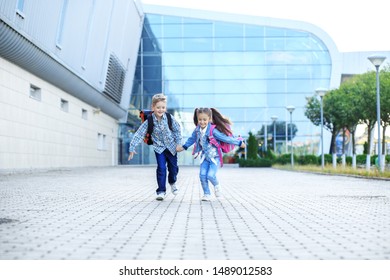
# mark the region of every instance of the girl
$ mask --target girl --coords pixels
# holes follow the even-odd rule
[[[178,146],[176,151],[180,152],[188,149],[191,145],[195,144],[194,153],[196,157],[200,155],[200,179],[204,194],[201,201],[209,201],[211,197],[208,181],[214,186],[215,195],[218,197],[221,193],[221,189],[216,175],[220,162],[219,152],[216,147],[209,142],[209,137],[210,127],[212,123],[216,126],[213,132],[213,137],[219,142],[221,141],[239,146],[244,149],[246,145],[244,142],[227,134],[232,134],[230,128],[231,123],[230,120],[222,116],[218,110],[214,108],[196,108],[194,112],[194,123],[196,127],[191,136],[183,146]]]
[[[156,191],[156,200],[163,200],[166,195],[166,182],[167,166],[168,168],[168,182],[170,185],[172,194],[176,195],[178,192],[176,185],[177,175],[179,170],[177,160],[177,155],[176,150],[182,139],[181,134],[181,129],[179,124],[171,115],[172,123],[172,131],[169,127],[167,114],[166,112],[167,106],[167,100],[165,94],[155,94],[152,99],[152,111],[153,109],[152,119],[154,123],[152,135],[151,135],[157,163],[156,175],[158,187]],[[130,161],[133,157],[135,153],[135,147],[142,142],[147,132],[148,124],[148,120],[145,120],[135,133],[133,138],[129,146],[129,155],[128,160]]]

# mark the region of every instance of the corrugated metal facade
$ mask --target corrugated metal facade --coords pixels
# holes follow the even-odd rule
[[[118,123],[126,120],[143,22],[143,12],[136,0],[85,0],[81,1],[65,0],[36,0],[32,1],[20,0],[0,0],[0,122],[2,129],[0,135],[0,173],[7,170],[42,169],[87,166],[105,166],[118,164]]]
[[[123,0],[113,1],[94,0],[76,1],[59,0],[47,1],[42,0],[30,1],[24,1],[23,10],[18,10],[18,0],[6,0],[0,2],[1,35],[3,43],[0,43],[0,55],[59,87],[80,99],[102,109],[106,113],[118,119],[125,118],[131,89],[138,48],[143,16],[134,1]],[[104,97],[104,92],[110,57],[116,58],[120,64],[124,66],[125,76],[121,73],[120,79],[124,81],[124,86],[119,88],[123,92],[114,92],[115,99],[110,96]]]

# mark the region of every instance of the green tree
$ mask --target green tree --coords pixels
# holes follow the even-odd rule
[[[383,67],[383,70],[381,70],[380,75],[380,91],[381,113],[381,117],[383,133],[381,134],[383,135],[382,140],[382,154],[385,154],[386,144],[386,129],[390,124],[390,64],[386,65],[388,66]]]
[[[355,135],[357,126],[362,118],[361,111],[359,107],[360,101],[360,97],[356,88],[356,83],[348,82],[341,85],[338,91],[340,96],[341,101],[345,109],[345,113],[340,121],[345,128],[348,129],[351,134],[352,150],[353,155],[357,154],[356,153],[356,146]]]
[[[247,141],[248,146],[247,147],[247,158],[250,159],[257,159],[258,157],[258,143],[255,136],[250,132],[249,133],[249,137]]]
[[[357,105],[360,111],[361,116],[360,123],[367,125],[369,156],[371,153],[371,134],[375,125],[376,121],[376,82],[375,71],[371,71],[360,75],[356,75],[351,82],[356,83],[356,95],[360,97],[357,100]]]
[[[335,153],[335,140],[338,132],[341,126],[336,122],[334,117],[332,116],[331,109],[333,105],[334,99],[330,99],[331,91],[323,97],[323,125],[325,129],[332,133],[331,145],[330,148],[329,153]],[[305,115],[314,125],[319,126],[321,125],[321,107],[319,98],[316,96],[315,96],[308,98],[305,111]]]

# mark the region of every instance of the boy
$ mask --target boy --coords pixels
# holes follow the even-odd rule
[[[153,96],[152,101],[152,110],[153,130],[152,134],[153,148],[155,153],[157,164],[156,176],[158,187],[156,191],[156,200],[163,200],[166,195],[166,187],[167,167],[168,169],[168,182],[170,185],[172,194],[175,195],[179,192],[176,186],[177,176],[179,170],[177,160],[177,155],[176,148],[181,142],[182,138],[181,133],[181,129],[179,124],[172,115],[168,116],[166,112],[167,108],[167,99],[165,95],[160,93]],[[144,121],[135,133],[129,147],[129,155],[128,160],[130,161],[133,157],[135,153],[135,147],[142,142],[147,132],[148,124],[148,120]],[[172,127],[169,126],[168,119],[170,117],[172,121]]]

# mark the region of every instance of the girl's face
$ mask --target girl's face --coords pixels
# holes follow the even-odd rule
[[[160,119],[166,111],[166,102],[164,101],[160,101],[158,102],[154,105],[152,107],[152,111],[153,109],[154,113],[158,119]]]
[[[198,123],[199,125],[202,129],[206,127],[211,120],[209,116],[205,113],[200,113],[197,115]]]

